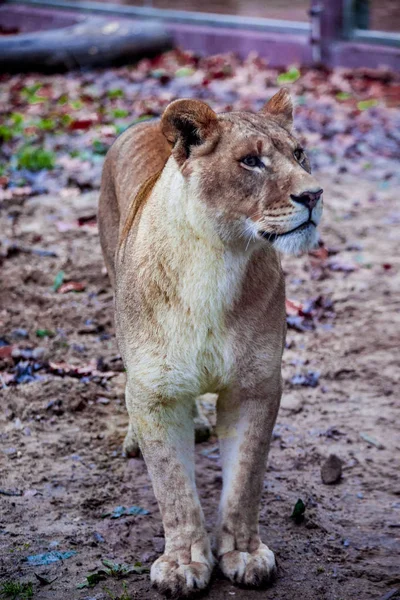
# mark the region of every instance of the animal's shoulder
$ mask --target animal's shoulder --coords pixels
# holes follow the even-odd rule
[[[109,152],[109,160],[116,162],[115,166],[116,174],[121,175],[127,173],[136,180],[140,180],[139,186],[151,176],[163,167],[171,152],[170,146],[160,129],[160,123],[158,119],[139,123],[129,128],[117,138]]]

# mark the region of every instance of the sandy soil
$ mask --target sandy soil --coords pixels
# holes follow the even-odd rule
[[[60,196],[45,196],[7,202],[1,212],[0,355],[1,391],[0,440],[0,581],[33,581],[34,599],[56,600],[122,598],[124,582],[111,577],[88,590],[75,587],[101,566],[101,559],[150,565],[163,549],[163,535],[160,517],[143,460],[121,458],[121,447],[127,423],[122,392],[122,367],[113,333],[112,294],[101,259],[96,226],[88,217],[95,213],[97,194],[64,193]],[[325,305],[316,318],[303,320],[313,328],[302,332],[289,328],[284,363],[285,391],[271,449],[262,502],[261,534],[275,552],[279,565],[278,579],[272,588],[263,591],[239,590],[216,573],[207,598],[218,600],[229,598],[294,600],[379,600],[400,597],[400,485],[398,465],[398,355],[399,311],[398,196],[389,184],[366,183],[345,174],[338,180],[320,175],[327,200],[321,235],[329,252],[284,260],[288,298],[303,303],[322,295]],[[221,475],[215,438],[197,445],[197,479],[210,533],[213,529],[221,486]],[[126,579],[128,598],[146,600],[159,597],[150,586],[148,574],[131,575]],[[320,467],[331,452],[343,461],[343,480],[329,487],[321,482]],[[31,566],[26,557],[51,551],[76,551],[72,557],[48,566]],[[52,288],[57,272],[65,271],[65,279],[87,283],[83,293],[56,293]],[[117,506],[141,506],[150,512],[146,515],[101,518]],[[306,503],[305,521],[298,525],[289,517],[299,497]],[[320,375],[317,387],[298,385],[301,377],[311,371]],[[18,378],[27,373],[32,382],[14,384],[16,369]],[[54,337],[37,337],[37,329],[54,331]],[[31,248],[55,252],[55,257],[32,253]],[[34,574],[53,580],[52,584],[42,585]],[[78,369],[89,364],[87,372]]]

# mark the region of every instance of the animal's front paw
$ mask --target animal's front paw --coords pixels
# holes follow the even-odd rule
[[[165,594],[169,597],[181,598],[190,596],[194,593],[204,589],[208,586],[212,571],[212,567],[211,563],[193,562],[182,564],[171,555],[164,554],[155,561],[151,568],[151,580],[154,586],[161,592]]]
[[[273,552],[264,544],[260,544],[259,548],[252,552],[230,551],[220,557],[219,565],[224,575],[233,582],[242,585],[253,587],[257,587],[268,584],[274,577],[276,570],[275,558]]]

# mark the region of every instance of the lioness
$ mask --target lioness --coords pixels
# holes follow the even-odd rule
[[[281,396],[281,360],[286,331],[284,279],[277,250],[296,254],[314,246],[322,210],[322,189],[310,173],[309,160],[291,132],[293,107],[288,90],[282,89],[258,113],[236,112],[217,114],[203,102],[187,99],[174,101],[166,108],[160,121],[139,124],[125,132],[109,150],[104,166],[99,209],[100,238],[106,264],[115,292],[115,313],[118,344],[127,371],[126,400],[130,422],[126,446],[132,446],[137,438],[149,471],[160,508],[165,534],[165,552],[151,566],[151,581],[166,594],[185,596],[208,585],[214,561],[195,484],[193,411],[195,397],[206,392],[218,393],[217,421],[223,472],[223,485],[216,536],[215,555],[226,578],[243,585],[258,586],[269,581],[275,570],[274,554],[259,538],[258,516],[266,458]]]

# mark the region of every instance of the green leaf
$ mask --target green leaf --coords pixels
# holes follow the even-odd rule
[[[117,506],[110,514],[110,512],[102,514],[102,518],[109,516],[113,519],[116,519],[125,516],[148,515],[149,511],[141,507],[135,505],[127,508],[123,506]]]
[[[65,105],[68,101],[68,95],[66,94],[62,94],[59,98],[57,102],[57,104],[61,105]]]
[[[80,589],[87,587],[91,588],[101,581],[105,580],[107,578],[107,574],[104,570],[100,570],[98,571],[90,574],[86,576],[86,581],[83,582],[77,585],[77,588]]]
[[[371,99],[367,100],[359,101],[357,104],[357,108],[362,111],[365,110],[367,110],[374,107],[378,105],[378,100],[374,99]]]
[[[11,113],[10,118],[14,125],[18,127],[21,127],[24,121],[24,116],[22,113],[14,112],[15,113]]]
[[[31,565],[37,566],[40,565],[48,565],[52,564],[56,562],[65,560],[77,554],[77,551],[51,551],[43,554],[27,556],[25,560]]]
[[[148,567],[143,567],[140,562],[137,562],[133,565],[129,565],[125,563],[115,563],[108,559],[103,559],[102,562],[105,567],[107,567],[106,572],[111,576],[122,578],[127,576],[132,573],[140,574],[149,571]]]
[[[291,66],[288,71],[284,73],[281,73],[277,78],[277,82],[279,85],[287,83],[292,83],[298,80],[301,76],[301,74],[297,67]]]
[[[114,118],[124,118],[128,116],[129,116],[129,111],[125,109],[121,109],[117,108],[118,109],[113,109],[111,112]]]
[[[30,96],[34,95],[41,89],[42,85],[41,83],[37,83],[30,86],[26,86],[22,89],[21,93],[25,96]]]
[[[59,271],[56,276],[53,285],[53,290],[56,291],[60,288],[63,282],[65,274],[64,271]]]
[[[350,98],[351,98],[351,94],[346,92],[340,92],[336,94],[336,99],[341,100],[339,101],[344,101]]]
[[[71,102],[70,105],[74,110],[78,110],[82,109],[84,105],[83,104],[80,100],[76,100]]]
[[[0,138],[1,138],[6,142],[10,141],[13,137],[13,129],[5,125],[0,125]]]
[[[55,129],[57,123],[53,120],[55,119],[47,118],[43,118],[36,124],[38,128],[45,131],[49,131]]]
[[[94,140],[92,145],[93,147],[93,149],[96,154],[105,155],[107,152],[109,148],[110,147],[99,140],[95,139],[97,140]]]
[[[69,114],[65,114],[63,115],[62,115],[60,120],[62,125],[66,127],[68,127],[73,120],[71,116]]]
[[[25,168],[31,171],[38,171],[42,169],[53,169],[55,165],[55,154],[42,148],[38,148],[34,146],[26,146],[22,148],[17,156],[17,163],[19,168]]]
[[[47,329],[37,329],[36,332],[36,336],[40,338],[50,337],[54,337],[55,335],[56,334],[52,331]]]
[[[27,100],[29,104],[38,104],[43,103],[47,101],[47,99],[48,98],[37,95],[32,95],[34,96],[30,96]]]
[[[107,94],[109,98],[113,99],[118,98],[122,98],[124,95],[124,93],[122,89],[110,89],[112,90],[108,90]]]
[[[196,72],[195,71],[193,68],[189,67],[180,67],[182,68],[178,68],[175,72],[175,76],[178,77],[187,77],[192,75]]]
[[[306,507],[305,506],[304,502],[300,499],[299,498],[294,507],[291,517],[295,522],[296,524],[300,524],[304,519],[304,515]]]

